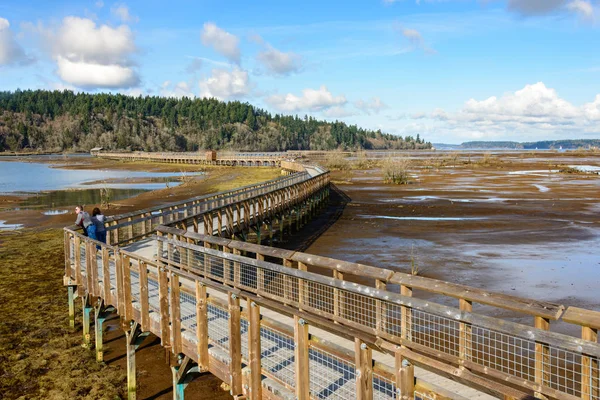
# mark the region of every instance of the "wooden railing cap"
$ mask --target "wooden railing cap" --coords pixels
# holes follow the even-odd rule
[[[294,261],[301,262],[308,265],[339,271],[340,272],[354,275],[367,277],[384,281],[388,281],[393,274],[393,271],[361,264],[324,257],[305,253],[297,252],[290,258]]]
[[[587,327],[594,329],[600,329],[600,312],[588,310],[576,307],[570,306],[566,311],[562,317],[563,321]]]
[[[510,310],[554,320],[559,319],[564,310],[564,306],[559,304],[535,300],[497,293],[495,293],[467,286],[434,279],[403,273],[395,272],[389,281],[390,283],[408,286],[414,289],[420,289],[428,292],[447,296]]]

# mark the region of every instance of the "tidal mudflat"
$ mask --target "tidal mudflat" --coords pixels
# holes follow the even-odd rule
[[[600,155],[593,153],[581,156],[561,153],[544,152],[537,155],[509,153],[494,155],[494,163],[467,162],[467,155],[461,153],[455,165],[432,166],[432,157],[413,161],[411,184],[405,185],[385,185],[380,170],[337,171],[332,174],[337,187],[351,199],[337,222],[311,245],[307,252],[366,264],[390,268],[409,273],[416,264],[420,275],[508,294],[578,306],[596,310],[600,309],[600,298],[597,294],[600,287],[600,177],[589,167],[583,168],[589,173],[560,173],[560,165],[600,166]],[[455,299],[435,299],[455,306]]]

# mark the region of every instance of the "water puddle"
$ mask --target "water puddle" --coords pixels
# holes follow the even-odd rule
[[[49,210],[42,213],[44,215],[50,216],[63,215],[68,213],[68,210]]]
[[[600,168],[599,166],[587,165],[569,165],[569,167],[577,170],[583,172],[593,173],[600,174]]]
[[[375,219],[380,219],[403,220],[407,220],[430,221],[456,221],[477,220],[484,220],[488,218],[480,217],[419,217],[417,216],[403,217],[387,216],[371,215],[358,215],[362,218]]]
[[[547,187],[542,185],[537,184],[533,184],[533,186],[537,188],[540,192],[547,192],[551,190]]]
[[[4,220],[0,220],[0,231],[16,230],[22,228],[23,226],[23,224],[6,224],[6,221]]]

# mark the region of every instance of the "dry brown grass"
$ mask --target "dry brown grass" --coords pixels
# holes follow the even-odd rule
[[[73,332],[68,327],[68,315],[65,289],[62,284],[64,265],[62,229],[53,229],[41,231],[26,230],[15,233],[0,233],[0,257],[2,264],[0,271],[0,391],[2,399],[112,399],[126,397],[126,376],[123,370],[117,368],[96,363],[93,351],[81,347],[81,326]]]

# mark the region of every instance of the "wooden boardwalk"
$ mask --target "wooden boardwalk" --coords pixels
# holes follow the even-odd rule
[[[328,196],[328,172],[318,167],[287,166],[290,175],[278,180],[175,204],[156,210],[145,210],[111,219],[111,246],[88,240],[72,228],[65,228],[65,281],[72,302],[75,293],[84,299],[84,340],[91,342],[91,312],[96,316],[95,336],[98,358],[102,359],[102,319],[112,307],[120,314],[127,337],[129,398],[135,398],[135,350],[148,332],[160,336],[163,346],[173,354],[174,390],[176,398],[183,398],[185,386],[196,372],[209,371],[230,385],[233,397],[309,399],[431,399],[485,399],[490,398],[521,399],[529,395],[542,398],[599,400],[600,346],[597,342],[600,313],[549,303],[486,292],[474,288],[317,256],[260,245],[267,235],[299,228],[322,207]],[[471,312],[474,302],[532,316],[532,327]],[[458,308],[443,306],[412,296],[414,289],[456,298]],[[549,322],[559,320],[581,326],[582,338],[552,332]],[[314,269],[331,272],[327,275],[312,273]],[[399,294],[386,288],[400,287]],[[254,244],[235,239],[258,241]]]

